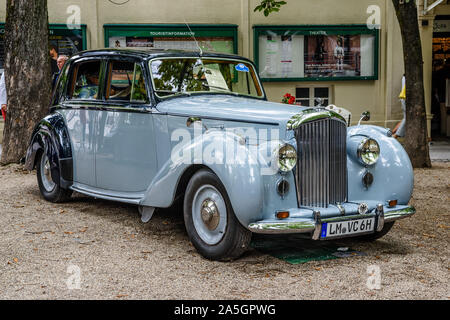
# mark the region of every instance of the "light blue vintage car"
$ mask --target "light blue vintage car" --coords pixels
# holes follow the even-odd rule
[[[391,229],[395,220],[413,215],[416,209],[408,205],[413,187],[413,170],[407,154],[388,129],[369,125],[347,126],[347,122],[339,114],[322,107],[311,108],[268,102],[253,63],[247,59],[233,55],[165,50],[139,51],[107,49],[80,53],[69,60],[62,71],[55,90],[50,114],[36,126],[27,152],[26,167],[30,170],[36,167],[39,189],[44,199],[54,202],[66,201],[74,191],[94,197],[138,205],[143,223],[149,221],[155,209],[171,207],[177,199],[183,200],[185,226],[190,239],[199,252],[208,259],[227,260],[239,257],[248,247],[253,233],[271,234],[298,233],[314,239],[333,239],[351,236],[371,240],[381,237]],[[366,113],[361,120],[369,119]]]

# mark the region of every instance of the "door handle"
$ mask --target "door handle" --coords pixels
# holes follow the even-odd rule
[[[201,118],[195,117],[189,117],[186,122],[187,127],[191,127],[192,124],[196,122],[200,122],[200,123],[202,122]]]

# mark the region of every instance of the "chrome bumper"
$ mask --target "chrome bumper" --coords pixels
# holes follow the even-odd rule
[[[344,216],[321,218],[319,214],[316,213],[313,218],[293,218],[282,220],[275,219],[271,220],[265,220],[259,221],[249,224],[248,229],[254,233],[265,234],[279,234],[302,233],[312,233],[312,238],[316,240],[320,238],[320,235],[322,223],[333,222],[348,221],[361,219],[375,217],[375,221],[376,231],[381,231],[385,223],[412,216],[416,212],[415,208],[411,206],[407,206],[399,209],[393,208],[381,207],[376,209],[371,213],[363,215],[359,214]]]

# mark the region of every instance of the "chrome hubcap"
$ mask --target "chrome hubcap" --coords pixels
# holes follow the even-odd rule
[[[48,157],[44,154],[42,157],[40,166],[41,178],[41,179],[43,186],[47,192],[51,192],[55,187],[56,185],[53,181],[51,176],[51,172],[50,165]]]
[[[227,211],[225,201],[220,192],[212,185],[204,185],[198,189],[193,198],[192,213],[193,223],[196,231],[200,238],[206,243],[210,245],[214,245],[220,242],[225,232],[227,224]]]
[[[201,217],[203,221],[203,222],[209,230],[215,230],[219,224],[220,220],[220,214],[215,203],[215,202],[210,199],[207,199],[203,201],[201,208]]]

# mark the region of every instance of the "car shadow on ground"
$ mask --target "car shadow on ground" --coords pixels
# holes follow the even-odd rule
[[[345,257],[345,249],[354,255],[363,256],[379,256],[385,254],[407,255],[412,249],[398,241],[392,239],[388,242],[381,239],[371,242],[362,241],[351,238],[321,241],[312,240],[306,235],[293,234],[289,235],[267,235],[253,234],[250,250],[237,260],[242,262],[268,255],[273,256],[281,260],[287,261],[284,257],[301,256],[306,256],[305,261],[329,260],[326,257],[341,249],[343,254],[341,258]],[[132,225],[138,231],[144,234],[162,236],[161,240],[166,237],[168,242],[175,235],[179,240],[189,242],[184,225],[182,202],[178,201],[172,206],[168,208],[158,208],[155,212],[153,218],[147,223],[142,223],[136,205],[90,197],[75,192],[68,202],[58,205],[62,207],[67,206],[74,210],[116,223],[123,223],[124,227]],[[42,199],[38,189],[32,188],[28,192],[35,197]],[[348,253],[348,257],[353,255]]]

